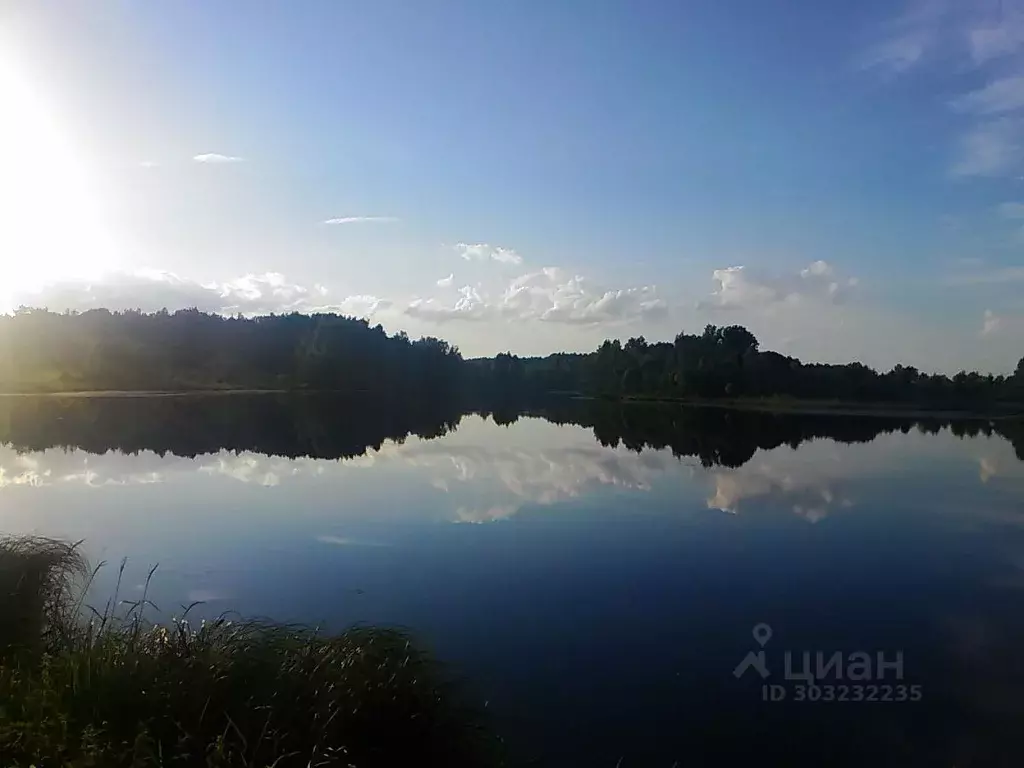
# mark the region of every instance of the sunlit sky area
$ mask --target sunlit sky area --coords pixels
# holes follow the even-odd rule
[[[0,15],[0,312],[26,305],[63,309],[191,307],[226,313],[329,310],[369,317],[389,330],[446,337],[470,355],[589,350],[607,337],[664,339],[711,324],[747,324],[766,348],[824,362],[857,359],[885,369],[900,361],[926,370],[1010,372],[1024,351],[1024,0],[950,0],[778,3],[755,0],[523,0],[519,2],[384,0],[273,2],[7,0]]]

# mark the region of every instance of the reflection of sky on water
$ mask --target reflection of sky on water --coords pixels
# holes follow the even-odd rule
[[[607,733],[607,743],[590,745],[594,759],[633,753],[636,764],[681,755],[663,746],[684,718],[714,733],[713,712],[725,713],[766,739],[782,715],[747,710],[749,690],[730,688],[732,667],[749,649],[750,626],[762,620],[774,624],[779,644],[812,649],[902,648],[909,668],[934,691],[925,730],[941,732],[984,712],[986,727],[1019,718],[1024,669],[1015,654],[1024,635],[1018,608],[1024,580],[1024,466],[1003,438],[891,433],[858,445],[819,440],[758,452],[741,468],[710,467],[660,451],[601,447],[590,430],[526,417],[507,427],[467,416],[457,431],[436,440],[409,439],[349,460],[296,459],[222,452],[191,459],[148,452],[94,454],[56,449],[22,455],[0,447],[0,523],[4,530],[81,538],[92,561],[131,558],[123,590],[137,592],[151,563],[160,563],[150,594],[166,613],[197,600],[204,616],[227,610],[339,626],[356,620],[409,624],[467,673],[497,714],[507,717],[509,736],[540,744],[567,763],[577,761],[579,746],[556,721],[573,712],[571,731]],[[815,739],[832,726],[812,716],[796,738]],[[967,765],[980,736],[958,734],[960,761]],[[97,603],[112,590],[113,566],[96,585]],[[906,738],[914,739],[915,722],[896,720]]]
[[[454,432],[440,439],[390,442],[357,458],[336,460],[297,459],[228,452],[190,458],[144,451],[128,455],[113,451],[100,455],[62,448],[23,454],[0,446],[0,516],[7,532],[35,532],[85,540],[87,552],[104,559],[151,558],[164,564],[188,561],[191,570],[202,569],[190,552],[206,550],[203,540],[220,550],[209,565],[224,561],[239,544],[274,547],[278,541],[303,536],[308,542],[353,545],[368,539],[361,531],[370,530],[378,544],[428,525],[463,522],[482,523],[511,519],[521,512],[559,515],[584,507],[607,513],[655,512],[693,517],[713,510],[745,516],[785,510],[807,521],[818,522],[840,510],[855,509],[860,498],[882,483],[888,497],[918,497],[929,506],[951,497],[929,498],[943,485],[952,485],[952,496],[1016,497],[1024,482],[1024,466],[1000,437],[957,438],[946,430],[937,435],[885,433],[869,443],[845,444],[824,440],[760,451],[741,468],[703,467],[693,458],[678,459],[667,451],[601,447],[588,428],[555,425],[539,418],[522,418],[508,428],[472,415]],[[988,505],[980,505],[973,516],[1000,515]]]
[[[417,505],[404,500],[392,507],[389,520],[483,522],[509,517],[527,505],[551,506],[596,494],[637,492],[655,496],[670,493],[704,497],[706,508],[736,513],[765,504],[788,505],[793,512],[813,521],[855,503],[850,489],[859,481],[882,477],[909,482],[921,471],[933,475],[938,465],[962,474],[971,463],[981,484],[999,486],[1019,482],[1024,473],[1009,444],[999,437],[957,438],[946,430],[938,435],[885,433],[869,443],[843,444],[825,440],[761,451],[740,468],[702,468],[694,458],[677,459],[667,451],[601,447],[587,428],[558,426],[538,418],[524,418],[505,428],[475,416],[465,418],[456,432],[432,441],[413,437],[401,444],[390,441],[358,458],[336,460],[271,458],[262,454],[223,452],[194,459],[145,451],[129,455],[113,451],[100,455],[57,449],[21,454],[8,447],[0,447],[0,492],[27,485],[34,488],[85,487],[96,490],[110,487],[160,485],[150,496],[165,496],[170,488],[201,489],[210,503],[238,491],[232,483],[269,488],[283,486],[291,495],[289,514],[316,514],[314,502],[328,489],[345,490],[329,516],[342,522],[376,517],[380,511],[357,503],[367,489],[391,488],[394,475],[401,475],[400,488],[416,490]],[[3,513],[8,530],[23,518],[8,498]],[[45,508],[43,521],[61,523],[61,508]],[[103,499],[80,497],[80,504],[88,505]]]

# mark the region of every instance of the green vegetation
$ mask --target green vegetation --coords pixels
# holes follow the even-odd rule
[[[132,311],[112,313],[106,310],[59,314],[33,309],[21,309],[13,315],[0,316],[0,391],[23,392],[119,390],[175,391],[205,389],[327,389],[350,392],[368,392],[397,398],[434,397],[454,390],[462,361],[458,349],[441,340],[429,337],[412,342],[403,332],[389,337],[378,324],[371,327],[366,321],[329,314],[226,318],[193,310],[147,314]]]
[[[678,334],[673,342],[649,343],[642,337],[631,338],[623,345],[618,340],[606,341],[591,355],[554,355],[543,358],[520,358],[504,353],[492,359],[470,361],[479,390],[505,396],[519,392],[570,391],[617,398],[653,398],[695,400],[767,398],[866,403],[891,403],[947,409],[987,408],[1010,402],[1024,403],[1024,359],[1019,363],[1014,376],[996,376],[961,371],[954,376],[924,373],[913,367],[898,365],[884,374],[857,362],[841,365],[808,363],[770,351],[760,351],[758,339],[743,326],[707,326],[701,335]]]
[[[772,398],[859,403],[891,403],[943,409],[986,409],[1024,401],[1024,357],[1010,377],[962,371],[951,377],[900,365],[883,374],[856,361],[845,365],[808,363],[775,352],[761,351],[755,334],[740,326],[707,326],[701,334],[679,333],[672,342],[649,343],[642,337],[606,341],[590,354],[559,353],[542,358],[519,358],[509,353],[464,362],[458,348],[432,336],[412,342],[403,332],[390,336],[378,325],[332,314],[226,318],[193,310],[154,313],[94,311],[62,314],[23,308],[11,316],[0,316],[0,392],[251,390],[328,390],[347,394],[368,393],[383,402],[468,398],[481,402],[561,391],[619,398],[702,399]]]
[[[45,539],[0,540],[0,724],[0,753],[6,766],[145,766],[264,767],[441,765],[468,766],[496,764],[494,745],[471,712],[457,705],[455,692],[437,665],[401,632],[360,627],[331,638],[297,627],[223,619],[192,627],[185,618],[160,626],[143,618],[149,603],[144,596],[118,614],[116,595],[103,613],[83,622],[80,601],[87,573],[75,547]]]

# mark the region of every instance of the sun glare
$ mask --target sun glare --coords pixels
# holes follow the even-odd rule
[[[22,295],[56,281],[91,278],[115,266],[112,245],[101,221],[100,201],[82,160],[71,145],[59,122],[6,45],[0,45],[0,172],[0,312],[9,311]]]

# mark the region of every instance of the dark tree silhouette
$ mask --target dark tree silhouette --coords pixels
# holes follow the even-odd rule
[[[604,341],[593,354],[539,358],[518,358],[505,352],[492,360],[470,360],[467,370],[471,390],[484,393],[515,392],[528,395],[556,389],[606,397],[642,397],[680,399],[751,398],[784,398],[909,405],[933,408],[989,408],[1004,402],[1024,402],[1024,360],[1013,377],[986,375],[962,371],[954,376],[924,373],[913,367],[898,365],[883,374],[857,361],[842,365],[809,363],[771,351],[760,351],[758,339],[746,327],[707,325],[700,335],[678,334],[672,343],[650,343],[643,337],[630,338],[624,345],[617,340]]]
[[[389,440],[401,442],[411,435],[426,439],[440,438],[458,427],[464,412],[454,401],[380,398],[373,395],[339,395],[323,393],[289,394],[202,394],[160,397],[0,397],[0,442],[26,452],[58,447],[102,454],[112,450],[128,454],[144,451],[190,457],[226,450],[296,458],[341,459],[359,456]],[[521,415],[538,416],[557,424],[573,424],[592,429],[597,442],[612,448],[621,444],[634,451],[670,449],[677,457],[695,457],[705,466],[739,467],[758,451],[789,445],[795,448],[808,439],[825,438],[847,443],[869,442],[882,433],[918,431],[932,435],[947,428],[959,437],[999,434],[1014,444],[1018,456],[1024,460],[1024,422],[1007,419],[944,420],[881,416],[821,415],[746,411],[723,408],[697,408],[651,403],[622,404],[598,399],[549,398],[527,407],[506,400],[475,411],[504,427],[514,424]]]
[[[380,325],[370,326],[367,321],[329,314],[226,318],[193,310],[150,314],[96,310],[80,314],[56,314],[43,310],[23,309],[10,316],[0,316],[0,390],[15,391],[249,389],[325,389],[348,392],[372,391],[378,395],[434,397],[456,391],[463,363],[458,349],[439,339],[427,337],[413,342],[404,333],[388,337]]]
[[[145,451],[189,457],[226,450],[295,458],[339,459],[361,456],[369,449],[379,449],[386,439],[401,442],[411,435],[427,439],[441,437],[457,427],[462,415],[453,402],[383,398],[370,395],[337,395],[321,393],[302,393],[289,395],[269,394],[195,395],[156,397],[37,397],[0,398],[0,444],[10,444],[19,451],[42,451],[55,446],[101,454],[114,450],[129,454]]]
[[[886,403],[943,408],[990,408],[1002,402],[1024,402],[1024,359],[1010,378],[962,371],[951,378],[899,365],[882,374],[856,361],[843,365],[808,363],[771,351],[760,351],[758,339],[745,327],[707,325],[699,335],[678,334],[672,342],[650,342],[642,336],[604,342],[593,353],[521,358],[510,353],[464,362],[458,348],[433,336],[411,341],[404,332],[389,336],[379,324],[332,314],[297,314],[227,318],[194,310],[156,313],[93,311],[61,314],[24,308],[0,318],[0,391],[32,392],[90,390],[179,391],[209,389],[327,390],[346,393],[373,392],[376,397],[431,398],[469,395],[479,400],[510,399],[558,391],[612,397],[700,399],[725,398],[787,398]]]

